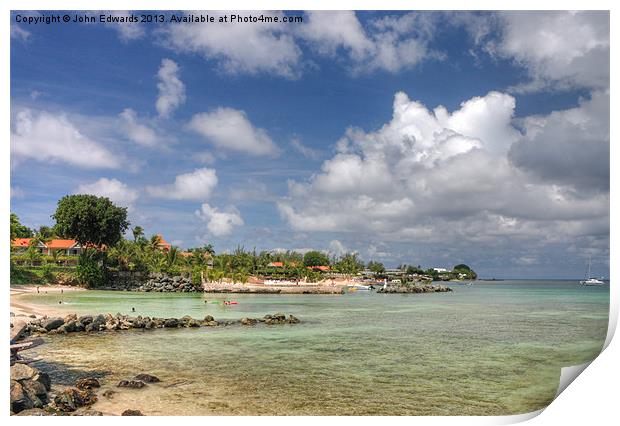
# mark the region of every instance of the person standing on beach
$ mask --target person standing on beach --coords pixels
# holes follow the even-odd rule
[[[40,293],[39,286],[36,287],[37,293]]]

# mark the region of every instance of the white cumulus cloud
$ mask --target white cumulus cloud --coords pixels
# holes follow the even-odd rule
[[[264,129],[253,126],[244,111],[224,107],[220,107],[210,112],[201,113],[194,115],[188,125],[189,129],[207,138],[208,141],[218,148],[226,150],[230,150],[258,156],[275,154],[278,150],[275,144]]]
[[[132,109],[126,107],[119,115],[122,121],[121,128],[127,137],[134,142],[142,146],[153,147],[166,142],[165,139],[158,134],[154,129],[145,124],[141,123],[137,116],[137,113]]]
[[[20,110],[15,116],[14,130],[11,134],[11,154],[15,160],[29,159],[41,162],[64,163],[85,168],[119,168],[121,163],[119,158],[98,142],[85,135],[82,130],[77,128],[64,114],[55,114],[47,112],[35,112],[28,109]]]
[[[189,173],[177,175],[173,184],[147,187],[148,193],[154,197],[179,200],[193,200],[202,201],[208,198],[215,187],[217,186],[218,180],[215,170],[207,168],[201,168]]]
[[[179,67],[175,62],[169,59],[163,59],[157,75],[159,81],[157,85],[159,91],[159,95],[156,102],[156,109],[161,117],[169,117],[174,110],[186,101],[185,86],[179,78]]]
[[[95,182],[82,184],[77,187],[74,192],[76,194],[87,194],[105,197],[109,198],[113,202],[122,206],[129,207],[138,199],[139,195],[138,191],[129,187],[124,183],[116,179],[101,178]]]
[[[337,153],[323,163],[321,170],[306,181],[289,181],[289,196],[281,199],[278,205],[282,217],[297,231],[350,233],[368,241],[416,242],[454,244],[461,241],[494,243],[504,238],[535,241],[546,244],[593,235],[603,236],[609,232],[609,195],[603,184],[608,179],[608,125],[608,99],[602,94],[576,108],[521,120],[514,119],[515,100],[510,95],[494,92],[467,100],[454,112],[440,106],[432,110],[401,92],[395,95],[392,119],[372,133],[351,127],[337,144]],[[597,191],[583,190],[578,183],[586,183],[597,184]],[[588,164],[577,172],[572,171],[581,160]],[[518,122],[524,126],[523,134],[515,127]],[[597,155],[583,154],[589,148]]]
[[[221,211],[216,207],[211,207],[208,203],[204,203],[195,213],[199,218],[207,222],[207,229],[210,234],[219,237],[231,234],[234,227],[244,225],[244,222],[238,210],[233,206],[229,207],[226,211]]]
[[[298,77],[301,51],[288,31],[287,26],[277,23],[260,22],[244,24],[228,23],[211,24],[190,24],[168,25],[162,33],[164,43],[176,51],[181,51],[197,53],[209,60],[213,60],[226,72],[233,74],[266,72],[289,78]],[[262,15],[282,18],[283,13],[259,11],[247,12],[239,11],[234,13],[243,17],[250,15]],[[217,20],[222,15],[227,15],[231,13],[214,11],[209,13]]]

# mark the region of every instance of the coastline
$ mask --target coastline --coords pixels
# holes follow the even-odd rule
[[[47,316],[63,316],[66,314],[61,310],[56,309],[51,306],[42,306],[24,301],[22,296],[37,293],[37,286],[40,292],[55,293],[67,292],[80,291],[85,291],[86,289],[80,287],[56,285],[45,285],[41,286],[33,285],[10,286],[10,312],[19,317],[34,315],[38,317]]]

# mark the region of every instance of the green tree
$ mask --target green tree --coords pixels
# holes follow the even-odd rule
[[[455,271],[458,270],[467,271],[471,271],[471,269],[468,265],[464,264],[459,264],[455,266],[454,266],[453,270]]]
[[[56,231],[54,227],[44,226],[40,226],[37,232],[38,236],[42,239],[46,241],[48,241],[56,237]]]
[[[79,256],[79,260],[76,269],[76,277],[79,282],[91,288],[97,288],[105,282],[105,275],[101,253],[93,249],[87,249]]]
[[[51,216],[56,220],[59,233],[76,240],[82,245],[93,244],[97,246],[104,245],[113,246],[120,241],[129,224],[127,220],[127,209],[115,206],[108,198],[91,195],[68,195],[59,200],[56,212]]]
[[[140,239],[144,237],[144,231],[142,227],[140,226],[135,226],[132,230],[132,232],[134,239],[136,242]]]
[[[33,236],[33,231],[26,226],[21,224],[18,216],[14,213],[10,213],[10,236],[12,241],[15,238],[29,238]]]
[[[379,262],[371,261],[369,261],[367,267],[369,270],[375,273],[383,273],[385,272],[385,268],[383,264]]]
[[[330,265],[330,263],[328,255],[324,253],[319,251],[313,250],[314,251],[309,251],[305,254],[303,258],[303,262],[304,266],[319,266]]]
[[[343,255],[335,262],[334,267],[335,270],[340,273],[353,275],[359,272],[364,268],[364,264],[359,258],[357,253],[347,253]]]

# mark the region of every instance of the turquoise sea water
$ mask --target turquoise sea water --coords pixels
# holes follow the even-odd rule
[[[59,294],[30,294],[23,299],[41,305],[53,305],[69,313],[130,313],[135,306],[136,314],[164,317],[190,315],[199,319],[210,313],[217,319],[255,317],[277,312],[295,315],[303,321],[299,325],[158,330],[136,330],[51,337],[27,355],[42,359],[33,365],[48,371],[57,383],[67,383],[88,371],[100,374],[105,387],[119,392],[110,399],[101,396],[94,408],[115,415],[127,408],[137,408],[148,414],[317,415],[503,415],[527,412],[545,407],[555,396],[561,367],[580,364],[593,359],[600,352],[607,332],[610,287],[582,287],[575,281],[502,281],[478,282],[471,286],[453,285],[454,293],[390,295],[360,292],[343,295],[232,295],[139,293],[88,291]],[[164,382],[143,389],[118,391],[115,382],[145,371],[159,376]],[[226,298],[237,300],[239,305],[227,306],[205,303]]]

